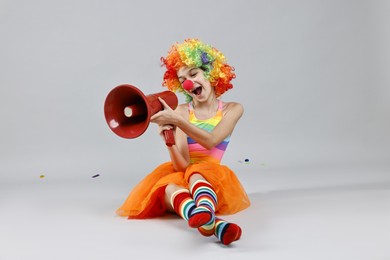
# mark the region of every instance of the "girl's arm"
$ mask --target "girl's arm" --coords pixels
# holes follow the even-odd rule
[[[174,131],[175,140],[175,144],[170,147],[167,146],[171,160],[173,164],[174,169],[177,171],[183,171],[187,168],[190,163],[190,161],[188,147],[185,133],[177,127]]]
[[[231,103],[227,106],[229,106],[224,113],[223,119],[220,122],[211,132],[208,132],[195,126],[189,122],[185,120],[178,120],[177,126],[181,129],[189,136],[197,142],[207,149],[211,149],[222,142],[227,136],[231,135],[238,121],[241,117],[243,113],[243,108],[241,104],[235,103]]]
[[[216,126],[212,132],[208,132],[195,126],[183,117],[179,115],[174,111],[166,104],[164,100],[160,99],[160,102],[164,105],[164,110],[159,112],[152,116],[151,120],[156,123],[163,124],[171,124],[176,126],[193,139],[198,143],[207,149],[211,149],[220,143],[228,136],[232,133],[238,121],[241,117],[244,111],[242,105],[238,103],[229,103],[223,112],[224,116],[220,123]]]
[[[187,168],[190,163],[190,159],[187,141],[187,136],[182,130],[171,124],[161,124],[161,119],[160,122],[156,122],[156,120],[150,120],[153,122],[159,124],[159,128],[160,136],[164,139],[163,131],[172,129],[174,133],[175,143],[172,147],[167,146],[173,167],[177,171],[183,171]],[[186,117],[185,112],[183,115],[184,109],[183,111],[179,106],[176,110],[178,115],[181,116]]]

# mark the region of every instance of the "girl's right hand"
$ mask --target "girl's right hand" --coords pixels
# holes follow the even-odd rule
[[[165,138],[164,131],[169,130],[173,130],[174,137],[175,135],[176,127],[172,126],[174,125],[165,124],[167,125],[160,125],[158,126],[158,130],[159,134],[165,143]]]

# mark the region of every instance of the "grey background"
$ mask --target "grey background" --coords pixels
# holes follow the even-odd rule
[[[171,44],[189,37],[196,37],[219,48],[236,69],[237,77],[232,91],[224,96],[223,100],[241,102],[245,108],[245,114],[235,132],[224,163],[250,158],[253,163],[266,163],[270,165],[283,165],[328,162],[375,162],[389,159],[390,131],[390,82],[388,70],[390,57],[389,6],[389,1],[197,1],[193,3],[178,1],[38,1],[1,1],[0,22],[1,46],[0,50],[1,180],[34,178],[41,172],[60,178],[100,171],[112,176],[126,174],[128,166],[145,168],[145,164],[154,165],[168,158],[154,126],[144,135],[135,140],[121,139],[111,133],[104,120],[103,105],[107,93],[116,85],[130,83],[140,88],[147,94],[165,90],[161,86],[163,70],[158,59],[165,55]]]
[[[175,252],[180,248],[178,255],[187,257],[187,249],[196,256],[206,251],[206,256],[232,258],[243,252],[247,259],[348,259],[388,259],[389,224],[390,142],[390,15],[390,1],[371,1],[353,0],[235,1],[227,0],[203,1],[122,1],[82,0],[50,1],[0,0],[0,227],[1,259],[119,259],[128,254],[154,256],[160,252]],[[231,251],[226,251],[183,229],[182,223],[169,219],[135,222],[116,218],[114,212],[137,182],[157,165],[168,160],[168,155],[154,124],[140,138],[129,140],[120,138],[112,133],[106,124],[103,113],[104,98],[112,88],[123,83],[133,84],[148,94],[165,90],[161,85],[164,70],[160,66],[160,57],[165,56],[171,44],[189,37],[196,37],[219,48],[237,70],[234,88],[223,96],[223,101],[236,101],[244,104],[245,112],[234,133],[223,162],[236,171],[252,201],[251,209],[230,218],[242,224],[246,234]],[[150,243],[156,251],[149,251]],[[250,163],[241,163],[248,158]]]

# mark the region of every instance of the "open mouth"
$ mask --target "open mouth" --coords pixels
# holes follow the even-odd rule
[[[199,96],[202,92],[202,87],[199,87],[195,88],[195,89],[191,91],[194,95]]]

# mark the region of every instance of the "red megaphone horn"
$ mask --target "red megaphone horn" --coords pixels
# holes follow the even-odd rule
[[[178,102],[177,96],[171,91],[165,91],[145,96],[138,88],[128,84],[124,84],[116,87],[110,91],[106,98],[104,106],[105,119],[111,130],[120,137],[132,139],[140,136],[145,132],[149,125],[151,116],[164,109],[157,97],[160,97],[173,109],[177,108]],[[163,133],[168,147],[175,144],[174,136],[172,130],[168,130]]]

